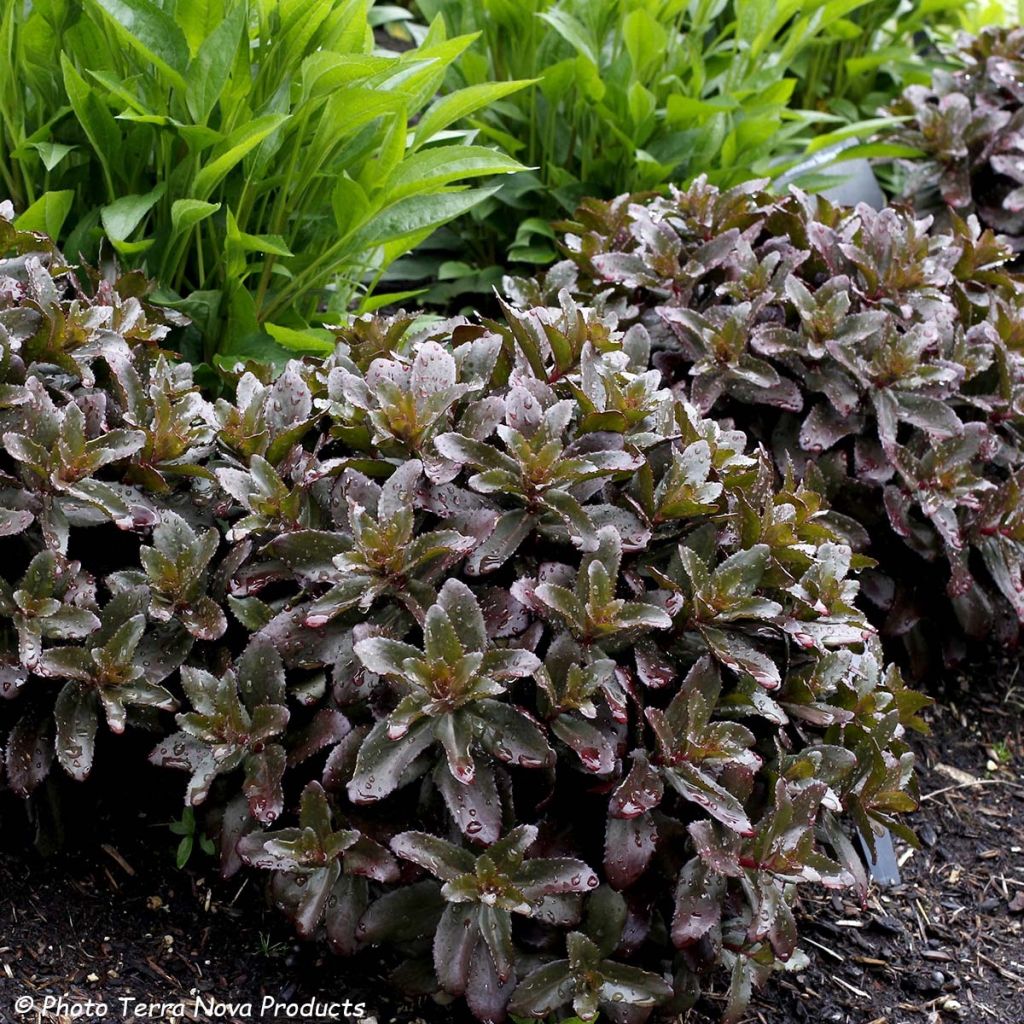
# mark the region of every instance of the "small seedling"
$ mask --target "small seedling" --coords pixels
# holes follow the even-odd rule
[[[212,840],[201,831],[197,824],[194,810],[190,807],[186,807],[180,819],[169,824],[170,831],[174,834],[182,837],[178,845],[176,853],[176,865],[179,869],[183,869],[189,861],[197,841],[203,853],[212,856],[215,852],[215,846]]]

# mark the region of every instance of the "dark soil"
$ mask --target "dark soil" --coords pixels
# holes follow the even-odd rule
[[[941,1024],[958,1020],[973,1024],[1024,1024],[1024,671],[1021,664],[996,659],[951,682],[951,693],[927,713],[934,735],[915,740],[922,797],[921,809],[909,821],[923,843],[919,852],[896,845],[903,863],[901,886],[873,889],[864,908],[851,899],[825,894],[803,901],[800,924],[801,946],[812,961],[805,973],[782,977],[757,999],[751,1020],[764,1024],[801,1024],[806,1021],[848,1024]]]
[[[186,1005],[186,1020],[325,1022],[323,1013],[259,1016],[263,997],[301,1005],[312,998],[337,1004],[337,1019],[356,1018],[358,1008],[381,1024],[464,1022],[456,1008],[404,1001],[387,978],[390,965],[372,952],[346,962],[295,941],[286,923],[266,907],[258,879],[219,881],[212,860],[198,853],[187,872],[173,867],[173,839],[164,826],[178,807],[98,817],[85,788],[71,812],[67,851],[43,860],[5,807],[0,850],[0,1024],[73,1021],[69,1006],[17,1015],[14,1000],[31,996],[40,1008],[46,996],[64,996],[69,1002],[106,1001],[109,1021],[179,1020],[172,1005],[143,1016],[120,1000]],[[802,902],[801,943],[811,962],[802,973],[780,974],[756,1000],[747,1019],[752,1024],[798,1024],[809,1021],[849,1024],[1024,1024],[1024,676],[1012,678],[1019,665],[982,665],[929,713],[935,735],[918,740],[923,806],[912,822],[924,844],[919,852],[897,846],[902,864],[902,885],[870,892],[867,903],[823,893]],[[138,793],[155,791],[162,779],[141,769],[138,777],[122,780],[128,805],[141,806]],[[194,1012],[196,996],[223,1004],[252,1002],[253,1011]],[[714,998],[688,1016],[685,1024],[714,1021]]]

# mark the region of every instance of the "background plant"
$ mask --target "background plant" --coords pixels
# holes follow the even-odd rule
[[[874,116],[900,89],[912,84],[926,84],[933,70],[950,65],[946,50],[960,31],[978,31],[984,27],[1004,24],[1013,16],[1008,5],[1000,2],[946,3],[942,1],[928,3],[886,0],[857,6],[830,23],[829,33],[807,53],[796,69],[800,77],[796,102],[806,109],[823,109],[853,119]]]
[[[817,166],[804,172],[800,181],[820,187],[830,181],[824,169],[834,145],[866,135],[886,121],[877,114],[908,81],[923,82],[942,57],[930,40],[949,37],[966,10],[958,4],[801,0],[779,4],[755,0],[688,3],[683,0],[488,0],[473,5],[457,0],[418,0],[416,7],[428,21],[441,16],[452,31],[482,34],[446,79],[446,89],[521,78],[536,84],[477,113],[466,121],[480,139],[497,143],[528,166],[460,222],[456,234],[440,233],[424,253],[395,267],[394,280],[431,279],[430,299],[445,302],[467,291],[488,292],[508,260],[546,265],[556,254],[549,222],[569,214],[584,196],[602,197],[687,184],[700,173],[724,188],[757,176],[781,174],[803,157],[816,156]],[[914,150],[887,141],[849,152],[906,155]]]
[[[930,84],[910,86],[890,107],[891,112],[903,119],[895,134],[896,139],[921,151],[921,159],[903,162],[903,192],[923,211],[939,211],[948,206],[961,216],[976,215],[982,225],[1006,237],[1017,253],[1024,247],[1024,94],[1022,87],[1024,30],[1017,28],[989,28],[976,37],[964,37],[953,52],[958,70],[936,72]]]
[[[122,261],[143,268],[161,284],[166,302],[176,295],[202,332],[206,356],[220,352],[281,359],[287,348],[331,350],[323,336],[307,330],[354,307],[370,308],[381,273],[439,226],[491,195],[488,187],[466,189],[465,182],[518,169],[517,162],[489,146],[470,145],[446,133],[451,124],[521,87],[511,82],[483,83],[436,100],[439,85],[473,37],[447,38],[442,21],[435,24],[419,46],[401,54],[375,48],[372,25],[379,21],[371,0],[335,0],[313,6],[294,0],[224,0],[165,4],[116,0],[17,0],[4,6],[0,29],[4,58],[0,72],[0,179],[21,215],[20,226],[62,236],[67,252],[95,260],[103,239]]]
[[[861,567],[817,494],[791,481],[777,489],[769,460],[661,385],[644,328],[618,332],[614,319],[574,305],[508,311],[505,323],[452,322],[413,331],[410,318],[358,320],[341,332],[331,357],[292,362],[278,375],[236,377],[234,398],[208,399],[158,348],[164,325],[144,326],[145,304],[101,281],[90,299],[45,241],[4,223],[3,303],[4,557],[18,581],[2,601],[5,783],[20,795],[39,788],[56,758],[76,778],[87,774],[100,709],[116,731],[131,721],[160,731],[152,761],[187,772],[186,797],[205,831],[217,832],[225,874],[249,865],[269,872],[273,896],[304,936],[322,936],[341,954],[387,941],[403,958],[395,980],[418,990],[464,996],[478,1017],[545,1016],[570,1002],[582,1019],[644,1020],[655,1006],[683,1009],[723,966],[731,975],[726,1019],[738,1020],[753,983],[797,956],[792,901],[799,883],[865,884],[846,827],[870,837],[913,805],[912,759],[903,737],[924,702],[884,666],[850,574]],[[176,733],[152,710],[175,708]]]
[[[648,325],[660,350],[654,361],[678,394],[687,394],[701,410],[735,418],[773,449],[780,469],[792,467],[849,517],[844,535],[877,557],[881,571],[870,576],[869,596],[885,613],[885,632],[905,637],[917,662],[937,640],[956,656],[956,630],[928,634],[952,610],[971,636],[1015,638],[1023,621],[1019,505],[1021,442],[1020,278],[1005,269],[1013,253],[991,235],[954,218],[944,231],[901,210],[844,210],[802,193],[776,199],[752,184],[722,192],[702,180],[668,198],[636,202],[625,196],[610,203],[587,202],[564,237],[568,261],[553,268],[542,283],[509,282],[518,301],[544,301],[544,295],[564,287]],[[951,604],[935,600],[944,590]]]
[[[476,268],[500,265],[507,259],[545,264],[555,256],[548,222],[571,211],[582,197],[657,188],[704,171],[729,184],[802,149],[815,116],[789,109],[795,81],[788,72],[796,53],[822,30],[823,9],[778,37],[789,16],[770,18],[754,14],[729,24],[720,4],[687,4],[677,0],[636,2],[621,0],[511,3],[496,0],[472,6],[452,0],[424,0],[417,5],[428,20],[441,15],[454,32],[481,31],[482,37],[447,82],[451,88],[498,80],[529,79],[537,84],[467,122],[484,139],[497,141],[531,169],[518,174],[461,229],[470,243],[472,260],[454,257]],[[457,283],[435,289],[436,296],[474,283],[466,266],[443,268]],[[493,281],[494,271],[474,282],[483,289]]]

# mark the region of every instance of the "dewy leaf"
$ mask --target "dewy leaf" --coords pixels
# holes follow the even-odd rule
[[[21,715],[8,736],[5,751],[6,774],[12,789],[18,796],[27,797],[44,781],[49,772],[53,758],[53,723],[49,716],[44,716],[30,710]]]
[[[56,724],[56,754],[61,765],[76,781],[81,781],[88,776],[93,764],[96,731],[98,727],[97,707],[94,694],[77,682],[69,681],[62,689],[55,704],[54,717]]]
[[[683,797],[696,803],[707,811],[713,817],[738,833],[745,835],[753,835],[753,827],[741,803],[735,796],[696,767],[688,764],[678,764],[666,770],[665,778]]]
[[[781,679],[778,668],[770,658],[758,650],[745,637],[714,628],[706,627],[702,632],[708,646],[716,658],[728,667],[738,672],[746,672],[767,689],[771,690],[779,688]]]
[[[360,748],[354,775],[348,785],[349,797],[357,804],[369,803],[383,798],[397,788],[405,771],[421,753],[433,743],[433,734],[429,722],[422,720],[412,725],[402,737],[396,740],[389,739],[387,720],[382,720],[375,725]]]
[[[470,853],[427,833],[413,832],[406,832],[395,837],[391,842],[392,849],[400,856],[415,863],[444,881],[452,881],[473,870],[474,858]]]
[[[290,119],[221,165],[225,177],[167,221],[170,191],[144,213],[158,279],[200,286],[198,261],[170,274],[156,264],[183,248],[221,275],[228,249],[242,279],[183,301],[201,338],[216,336],[219,303],[247,303],[247,332],[272,323],[282,344],[299,346],[310,313],[341,326],[313,328],[320,352],[269,368],[241,348],[212,399],[206,377],[171,355],[181,317],[156,307],[140,274],[93,283],[0,205],[0,414],[6,447],[0,538],[11,571],[0,575],[0,737],[5,785],[20,797],[39,790],[55,759],[78,779],[90,769],[97,727],[156,729],[151,763],[184,772],[183,854],[218,844],[222,873],[267,870],[270,896],[303,935],[345,954],[388,942],[399,982],[459,997],[481,1019],[562,1013],[641,1024],[658,1005],[675,1014],[721,971],[742,963],[732,1009],[794,951],[800,885],[856,885],[852,829],[910,835],[900,818],[917,799],[907,729],[921,729],[923,698],[905,687],[860,608],[859,586],[905,629],[908,577],[922,602],[951,588],[976,625],[1014,622],[1023,565],[1015,407],[1020,293],[1000,247],[962,225],[937,236],[903,212],[844,211],[802,194],[770,195],[751,183],[723,193],[698,179],[687,191],[585,204],[563,245],[566,262],[514,289],[536,307],[503,307],[501,320],[343,315],[358,281],[371,281],[391,254],[361,249],[358,275],[326,258],[316,236],[334,217],[308,218],[302,195],[331,196],[342,163],[371,205],[400,166],[410,123],[435,96],[467,37],[445,40],[439,19],[417,54],[379,55],[358,2],[345,17],[289,0],[271,22],[239,27],[228,77],[206,125],[179,123],[188,107],[179,90],[95,74],[69,100],[89,115],[122,109],[111,185],[123,180],[142,141],[172,130],[183,176],[230,156],[248,108]],[[810,426],[839,435],[813,460],[800,454],[808,414],[820,405],[843,410],[844,430],[819,416]],[[178,0],[193,63],[219,20]],[[559,74],[583,73],[581,101],[617,84],[576,58]],[[963,432],[941,439],[933,400],[963,416]],[[103,168],[80,147],[49,173]],[[866,525],[829,506],[817,486],[841,503],[855,490]],[[444,136],[419,151],[423,173],[443,166]],[[786,400],[806,394],[806,414],[780,414],[773,373]],[[685,400],[690,392],[707,408],[728,401],[728,429]],[[630,320],[685,329],[668,345]],[[868,537],[888,563],[860,578]],[[600,255],[635,256],[628,285]],[[647,62],[636,17],[626,58]],[[637,89],[623,110],[656,117]],[[107,22],[91,3],[75,31]]]

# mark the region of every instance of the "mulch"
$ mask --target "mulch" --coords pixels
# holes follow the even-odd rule
[[[928,714],[934,735],[915,740],[924,800],[912,823],[923,844],[919,851],[896,845],[902,873],[900,886],[872,889],[864,905],[847,894],[816,893],[804,897],[800,910],[801,945],[810,962],[802,971],[781,973],[755,998],[748,1024],[826,1024],[1024,1024],[1024,673],[1016,680],[1017,665],[996,659],[949,683],[949,693]],[[5,823],[0,849],[0,1023],[68,1024],[70,1006],[15,1015],[15,999],[30,996],[41,1006],[46,995],[107,1002],[107,1020],[176,1020],[177,1003],[185,1003],[186,1020],[220,1020],[240,1024],[259,1019],[259,1004],[264,997],[299,1006],[311,999],[340,1003],[346,998],[379,1024],[437,1024],[467,1020],[457,1008],[404,1001],[388,978],[388,962],[372,952],[344,961],[295,940],[286,922],[266,906],[258,879],[219,880],[209,859],[177,871],[165,816],[124,815],[117,821],[94,819],[80,806],[76,837],[59,855],[44,859],[31,850],[24,831]],[[194,1013],[196,996],[223,1004],[252,1002],[253,1012]],[[685,1024],[712,1022],[717,1001],[711,997],[685,1019]],[[157,1004],[145,1017],[126,1011],[121,999]],[[318,1020],[284,1011],[263,1020]],[[155,782],[144,774],[131,782],[144,790]]]
[[[910,821],[922,843],[919,851],[897,844],[903,884],[872,890],[865,906],[838,895],[821,894],[802,901],[800,921],[801,946],[812,962],[804,973],[778,977],[774,986],[759,996],[750,1019],[761,1024],[799,1024],[809,1021],[843,1024],[939,1024],[958,1020],[973,1024],[1024,1024],[1024,671],[1016,678],[1020,664],[995,659],[952,681],[952,693],[927,713],[934,735],[915,740],[923,804]]]

